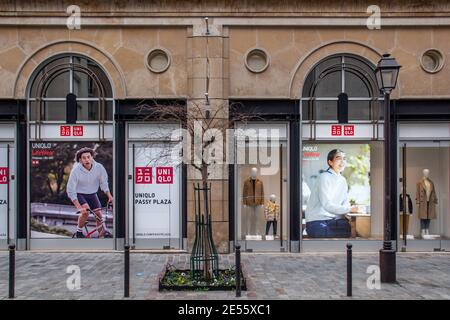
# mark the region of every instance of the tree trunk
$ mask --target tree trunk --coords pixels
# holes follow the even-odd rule
[[[211,256],[210,245],[208,240],[209,238],[209,214],[210,216],[209,200],[208,198],[209,196],[207,188],[208,168],[206,164],[202,164],[202,185],[203,191],[204,211],[205,221],[204,219],[205,226],[203,229],[204,234],[203,235],[203,239],[206,241],[203,241],[203,247],[204,245],[203,251],[205,254],[205,259],[203,271],[204,279],[208,280],[212,278],[212,273],[210,260]]]

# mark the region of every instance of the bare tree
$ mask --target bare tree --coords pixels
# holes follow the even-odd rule
[[[232,151],[230,147],[230,143],[223,143],[223,137],[227,137],[227,130],[233,128],[236,122],[245,124],[250,120],[254,120],[263,119],[255,112],[248,112],[244,113],[239,110],[242,105],[235,103],[230,105],[226,102],[213,106],[209,105],[208,101],[201,105],[191,100],[187,106],[179,103],[165,104],[160,104],[155,101],[151,104],[145,103],[138,104],[139,111],[143,116],[143,121],[153,121],[159,123],[172,123],[177,122],[183,127],[185,135],[183,137],[183,149],[182,151],[184,162],[188,161],[188,165],[191,165],[200,175],[203,197],[202,206],[204,213],[205,225],[210,225],[210,211],[207,192],[212,166],[216,165],[219,159],[223,165],[226,159],[230,159],[229,155]],[[201,245],[205,246],[202,251],[205,256],[202,273],[206,280],[212,279],[213,269],[209,259],[211,254],[210,249],[207,245],[207,241],[203,241]],[[149,161],[161,161],[161,159],[173,156],[168,149]],[[212,232],[205,227],[203,237],[206,240]],[[216,153],[220,147],[223,152]],[[196,145],[199,141],[201,145]],[[191,154],[194,158],[193,162]]]

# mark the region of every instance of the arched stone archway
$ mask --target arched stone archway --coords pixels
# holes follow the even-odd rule
[[[110,55],[100,50],[90,43],[78,41],[57,41],[45,45],[38,49],[25,60],[19,69],[14,85],[14,98],[19,99],[25,99],[27,96],[27,91],[30,79],[32,79],[33,75],[39,66],[51,57],[62,54],[78,54],[86,56],[95,61],[103,68],[108,77],[112,87],[114,98],[119,99],[126,97],[126,88],[123,74],[118,65]]]
[[[382,55],[382,53],[366,44],[353,41],[337,41],[323,44],[313,49],[300,60],[297,64],[291,78],[289,88],[289,97],[292,99],[300,99],[303,88],[303,83],[310,70],[319,62],[328,56],[335,54],[344,53],[352,54],[363,57],[376,65],[379,59]]]

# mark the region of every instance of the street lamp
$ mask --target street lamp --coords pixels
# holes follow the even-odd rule
[[[380,262],[381,282],[388,283],[392,283],[396,282],[396,251],[392,247],[392,216],[393,216],[391,192],[392,179],[391,156],[390,148],[391,144],[390,105],[390,93],[396,86],[399,70],[401,66],[397,64],[395,58],[390,57],[390,54],[384,54],[378,63],[375,73],[378,86],[384,97],[384,143],[385,159],[385,184],[384,227],[384,236],[383,247],[380,251]]]

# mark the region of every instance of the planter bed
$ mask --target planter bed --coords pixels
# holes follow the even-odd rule
[[[200,291],[230,291],[235,290],[235,269],[219,269],[219,276],[214,283],[214,279],[208,283],[202,279],[198,280],[193,280],[191,277],[191,270],[176,269],[171,266],[166,266],[164,273],[159,279],[159,291],[165,290],[180,291],[190,290],[193,291],[197,290]],[[241,270],[241,291],[247,291],[246,281]]]

